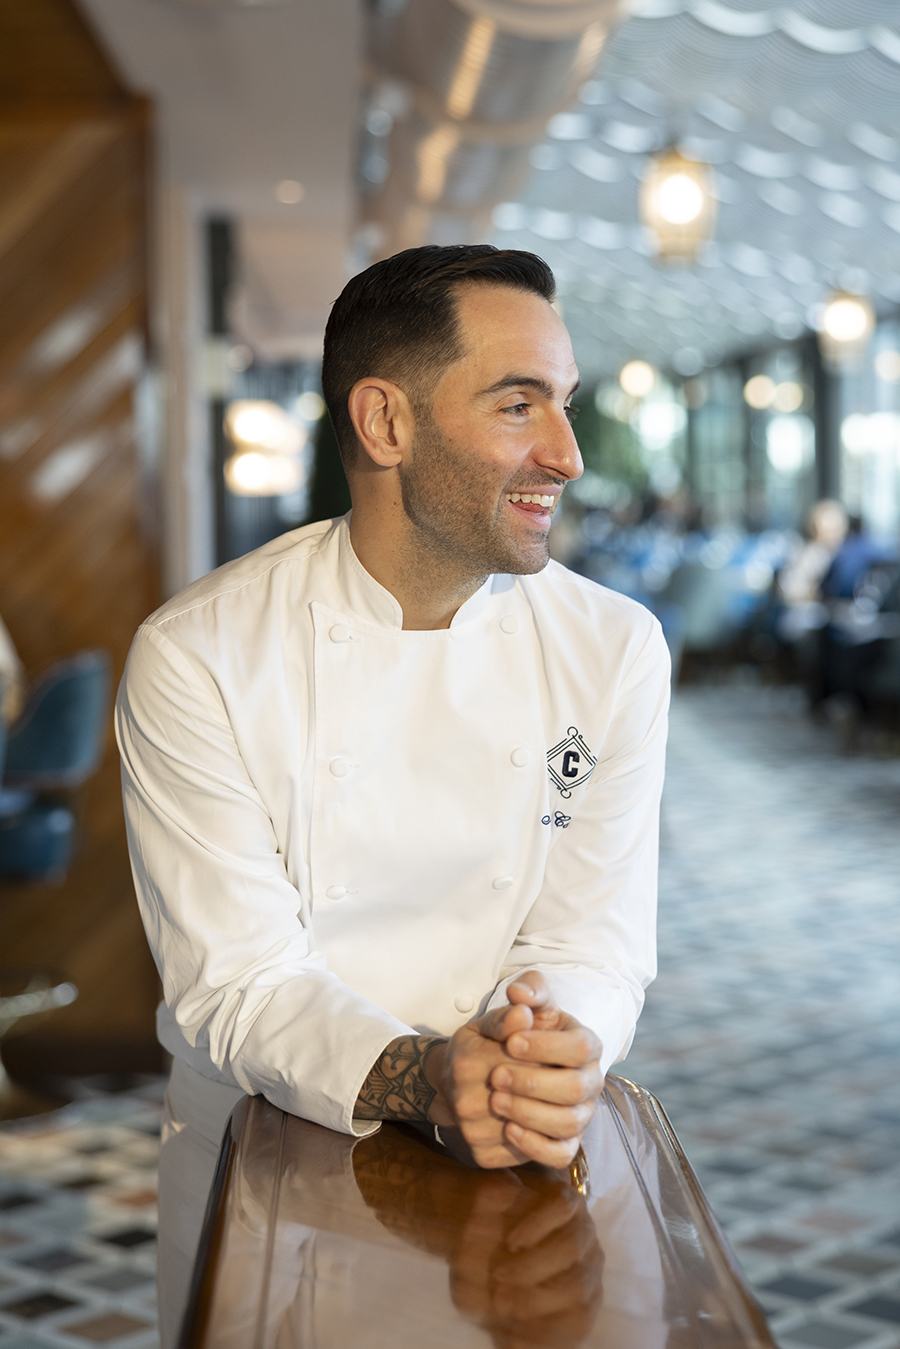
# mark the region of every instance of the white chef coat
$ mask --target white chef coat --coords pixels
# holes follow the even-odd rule
[[[378,1126],[353,1119],[354,1102],[371,1067],[392,1038],[411,1032],[449,1035],[479,1011],[505,1004],[505,986],[526,968],[544,972],[560,1005],[598,1033],[604,1070],[626,1054],[654,967],[658,825],[670,667],[659,624],[643,607],[551,562],[537,576],[492,576],[441,631],[404,631],[398,600],[367,573],[353,551],[347,517],[291,531],[192,585],[145,621],[132,645],[115,708],[128,836],[138,903],[164,988],[157,1029],[165,1049],[207,1078],[261,1094],[286,1110],[341,1132],[363,1134]]]

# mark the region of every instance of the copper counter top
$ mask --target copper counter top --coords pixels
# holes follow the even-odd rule
[[[601,1346],[605,1349],[703,1349],[707,1346],[775,1346],[661,1107],[649,1093],[624,1079],[611,1077],[586,1140],[580,1174],[531,1167],[485,1172],[467,1166],[411,1130],[387,1125],[364,1141],[333,1133],[280,1111],[259,1097],[240,1102],[226,1129],[180,1342],[182,1349],[416,1349]]]

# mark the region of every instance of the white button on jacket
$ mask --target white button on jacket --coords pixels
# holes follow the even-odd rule
[[[198,582],[148,618],[135,638],[117,700],[116,720],[130,850],[138,902],[164,987],[157,1027],[164,1047],[205,1076],[265,1095],[278,1106],[334,1129],[363,1134],[375,1126],[352,1118],[361,1083],[389,1040],[408,1031],[451,1033],[479,1009],[504,1004],[506,984],[525,968],[544,971],[560,1004],[598,1033],[605,1069],[626,1053],[655,963],[657,837],[670,666],[658,623],[645,609],[552,563],[534,577],[494,576],[458,611],[447,631],[403,631],[401,606],[357,561],[346,517],[290,532]]]

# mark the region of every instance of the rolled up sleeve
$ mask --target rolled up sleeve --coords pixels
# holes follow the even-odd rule
[[[143,625],[133,644],[116,702],[116,736],[121,756],[124,806],[135,887],[145,929],[163,985],[164,1000],[188,1044],[250,1094],[261,1093],[280,1108],[340,1132],[363,1135],[378,1126],[353,1120],[353,1109],[363,1081],[388,1042],[413,1029],[358,994],[330,972],[300,918],[301,896],[287,875],[270,817],[239,754],[218,687],[206,669],[156,626]]]

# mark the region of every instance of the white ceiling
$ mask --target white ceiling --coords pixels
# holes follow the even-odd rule
[[[554,268],[584,375],[610,374],[632,354],[690,373],[709,361],[803,332],[829,285],[865,287],[883,310],[900,303],[900,0],[631,0],[631,14],[612,35],[576,107],[551,122],[546,139],[532,151],[532,177],[518,197],[494,213],[495,242],[542,253]],[[171,0],[81,0],[132,87],[149,93],[157,105],[164,172],[192,189],[202,207],[238,217],[245,271],[252,293],[239,308],[248,329],[275,354],[316,351],[327,309],[345,279],[355,219],[364,14],[359,0],[289,0],[278,6],[190,5]],[[715,240],[693,267],[659,267],[637,215],[638,186],[648,152],[671,137],[715,167],[719,205]],[[296,207],[277,204],[273,187],[284,177],[302,181],[306,196]]]
[[[238,249],[243,285],[238,310],[250,336],[272,356],[318,352],[327,310],[345,282],[356,211],[357,127],[363,17],[357,0],[296,0],[280,5],[193,5],[172,0],[79,0],[130,89],[151,97],[155,110],[157,151],[162,181],[185,187],[201,214],[225,214],[238,223]],[[297,205],[282,205],[275,196],[276,185],[285,178],[301,182],[305,193]]]
[[[863,289],[883,312],[900,306],[900,0],[633,0],[630,18],[615,31],[575,109],[551,123],[545,141],[532,152],[532,176],[522,195],[495,212],[496,243],[538,251],[553,265],[581,366],[587,374],[612,373],[631,355],[690,374],[706,363],[807,331],[829,286]],[[694,266],[661,266],[638,220],[638,190],[648,153],[673,137],[692,155],[713,164],[719,201],[715,237]]]
[[[292,214],[298,219],[331,224],[346,218],[353,197],[357,106],[362,26],[358,0],[295,0],[283,5],[192,5],[172,0],[79,0],[130,88],[153,98],[166,173],[191,187],[208,209],[281,219]],[[281,179],[299,179],[307,190],[297,207],[279,205],[272,192]]]

